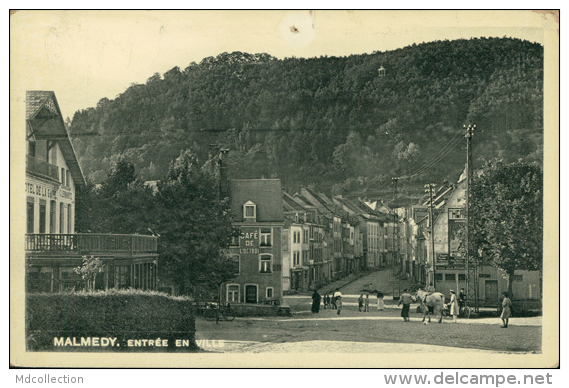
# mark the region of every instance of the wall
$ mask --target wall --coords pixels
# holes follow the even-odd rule
[[[498,268],[490,266],[481,266],[478,270],[478,283],[479,301],[485,304],[494,305],[498,303],[501,292],[508,290],[508,282],[503,276],[503,272]],[[514,277],[513,288],[514,300],[537,300],[541,299],[539,271],[530,271],[516,270]],[[456,270],[437,270],[437,274],[442,274],[443,280],[436,281],[436,289],[450,299],[450,289],[457,291],[461,288],[466,288],[466,284],[465,280],[459,280],[457,287],[456,280],[445,280],[447,275],[454,275],[454,279],[456,279],[460,273],[462,279],[465,279],[465,269]],[[487,288],[486,282],[491,282],[495,283],[497,287],[495,289],[489,284]],[[487,295],[487,290],[495,290],[495,295]]]
[[[63,168],[65,173],[68,169],[57,143],[51,153],[57,155],[54,159],[57,163],[58,171],[60,175],[60,181],[59,183],[26,174],[25,192],[28,203],[34,203],[34,218],[33,233],[56,233],[71,234],[75,233],[75,185],[72,178],[69,179],[69,185],[66,178],[66,186],[61,185],[61,168]],[[40,230],[40,205],[45,203],[46,209],[46,223],[45,230]],[[52,231],[50,218],[52,205],[55,206],[54,217],[54,227]],[[63,205],[63,217],[60,216]],[[45,143],[45,141],[41,141],[40,143]],[[36,156],[38,151],[36,147]]]
[[[246,285],[257,286],[256,301],[259,302],[269,299],[282,298],[282,255],[281,246],[282,242],[281,237],[282,226],[274,226],[264,225],[262,226],[241,226],[241,235],[239,239],[239,248],[231,247],[228,249],[230,254],[234,255],[238,253],[240,262],[240,272],[237,277],[225,283],[222,289],[222,300],[227,301],[227,285],[239,285],[239,301],[245,304],[246,296]],[[272,273],[260,273],[260,257],[264,254],[272,255]],[[272,245],[269,247],[260,246],[261,228],[272,228]],[[273,288],[273,296],[269,298],[266,297],[267,288]]]

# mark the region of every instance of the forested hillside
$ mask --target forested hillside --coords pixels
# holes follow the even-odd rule
[[[83,171],[98,183],[121,154],[133,163],[141,179],[152,180],[165,178],[170,163],[183,149],[194,148],[203,163],[222,147],[230,150],[224,161],[230,177],[241,178],[278,177],[286,188],[294,189],[301,185],[312,185],[326,192],[367,196],[382,196],[391,191],[392,177],[402,177],[398,182],[400,189],[420,187],[426,182],[455,181],[465,167],[464,123],[475,123],[474,156],[476,164],[493,157],[515,160],[541,161],[543,136],[543,46],[515,39],[482,38],[469,40],[441,41],[410,46],[393,51],[343,57],[297,58],[276,59],[267,54],[225,53],[191,64],[184,69],[176,67],[161,75],[156,73],[143,84],[134,84],[113,99],[102,98],[96,107],[76,112],[70,124],[70,131]],[[73,136],[95,132],[97,136]],[[384,77],[378,70],[385,68]]]

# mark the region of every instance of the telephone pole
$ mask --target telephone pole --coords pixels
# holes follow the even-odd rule
[[[466,294],[467,303],[474,308],[474,309],[477,314],[479,310],[478,301],[478,290],[477,261],[474,256],[473,258],[470,237],[470,225],[471,221],[470,216],[471,190],[471,186],[473,173],[472,162],[472,139],[474,130],[477,125],[463,125],[466,130],[467,148],[467,158],[466,169],[467,175],[466,202],[466,233],[465,237],[466,253],[465,261],[466,277]]]
[[[430,200],[429,215],[430,230],[431,238],[432,265],[433,271],[432,270],[433,276],[432,283],[436,290],[435,278],[436,264],[434,238],[434,229],[433,206],[433,190],[436,184],[430,183],[425,185],[425,192],[429,193]]]

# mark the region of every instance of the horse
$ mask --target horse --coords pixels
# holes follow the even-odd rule
[[[427,315],[428,317],[428,322],[431,323],[430,310],[432,308],[433,312],[433,316],[439,315],[439,323],[443,322],[442,321],[445,297],[441,292],[435,292],[429,295],[426,291],[419,289],[416,293],[416,298],[421,304],[421,309],[423,313],[423,318],[422,322],[424,322]]]

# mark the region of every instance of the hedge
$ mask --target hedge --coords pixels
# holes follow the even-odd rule
[[[195,318],[191,300],[183,297],[173,297],[162,293],[136,290],[110,290],[98,292],[49,293],[26,294],[26,343],[28,350],[61,351],[142,351],[146,352],[183,351],[193,351],[197,349],[195,342]]]

